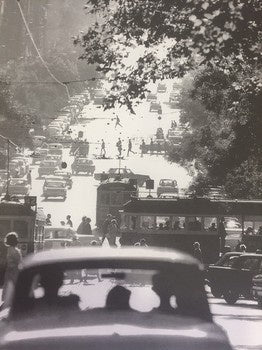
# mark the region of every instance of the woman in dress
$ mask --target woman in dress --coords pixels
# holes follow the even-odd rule
[[[7,254],[6,269],[3,288],[2,297],[3,303],[4,301],[3,307],[7,307],[10,306],[14,290],[14,287],[17,279],[18,273],[18,267],[22,259],[21,253],[17,246],[18,244],[18,236],[15,232],[11,232],[6,235],[5,240],[5,244],[8,248],[7,249]]]
[[[117,247],[116,242],[116,238],[118,234],[118,230],[117,221],[114,219],[112,219],[108,227],[108,230],[107,237],[110,247]]]

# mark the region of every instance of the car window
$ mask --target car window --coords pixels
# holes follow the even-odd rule
[[[241,266],[242,269],[246,269],[251,271],[257,268],[259,260],[259,258],[248,257],[244,259],[243,260]]]

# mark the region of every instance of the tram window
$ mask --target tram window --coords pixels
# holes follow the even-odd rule
[[[201,222],[201,217],[188,217],[188,230],[193,231],[201,231],[202,227]]]
[[[253,235],[254,233],[253,222],[251,221],[244,221],[244,233],[247,235]]]
[[[255,228],[255,234],[260,235],[262,235],[262,221],[258,222],[255,222],[255,226],[254,224]]]
[[[170,230],[171,228],[171,224],[170,217],[164,216],[157,216],[156,219],[156,226],[158,230]]]
[[[25,238],[28,238],[28,226],[27,222],[23,221],[14,221],[14,231],[17,232],[18,235],[20,239],[23,238],[21,239]]]
[[[181,230],[185,228],[185,217],[173,217],[172,222],[172,226],[173,230]]]
[[[154,216],[141,216],[140,223],[140,228],[145,229],[153,229],[154,227],[154,218],[155,220]]]
[[[218,226],[217,223],[217,218],[215,217],[205,217],[204,220],[204,229],[210,231],[217,231]]]
[[[6,234],[11,231],[11,222],[8,220],[0,220],[0,236],[1,240],[3,240]]]

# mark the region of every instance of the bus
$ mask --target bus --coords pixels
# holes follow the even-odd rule
[[[4,241],[6,234],[13,231],[17,233],[19,238],[19,247],[23,256],[24,256],[35,251],[36,246],[39,246],[38,241],[42,240],[44,228],[45,221],[45,217],[43,213],[38,213],[34,210],[32,210],[30,206],[19,202],[7,201],[2,201],[0,204],[0,284],[2,284],[5,270],[6,262],[6,258],[7,248],[4,243]]]
[[[230,250],[234,250],[238,244],[243,242],[247,247],[248,251],[252,252],[262,248],[262,219],[262,201],[234,200],[226,200],[202,198],[153,199],[139,198],[132,198],[129,202],[125,204],[120,212],[121,218],[121,223],[120,228],[121,234],[120,245],[132,245],[144,237],[148,245],[180,249],[192,253],[193,242],[200,242],[204,263],[212,263],[219,259],[221,241],[220,243],[219,223],[223,221],[227,233],[226,244],[231,243]]]
[[[116,180],[114,179],[108,179],[100,184],[97,189],[96,219],[96,226],[100,229],[108,213],[116,217],[117,221],[120,222],[120,216],[119,211],[125,203],[129,201],[132,196],[138,196],[138,190],[137,186],[136,181],[129,179]]]

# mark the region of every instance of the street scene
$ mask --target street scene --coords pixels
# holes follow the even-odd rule
[[[157,9],[155,1],[114,2],[71,0],[45,0],[38,4],[28,0],[0,0],[0,163],[0,349],[94,349],[117,348],[255,350],[262,349],[262,263],[261,90],[261,57],[257,50],[261,33],[258,17],[261,10],[256,2],[191,1],[186,5],[160,0]]]

